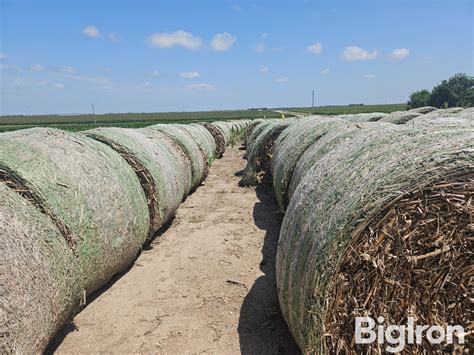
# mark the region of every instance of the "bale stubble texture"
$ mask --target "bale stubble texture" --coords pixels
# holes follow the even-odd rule
[[[277,279],[281,308],[292,332],[301,349],[309,353],[329,353],[338,351],[351,354],[377,352],[377,344],[353,346],[354,317],[358,316],[385,317],[385,324],[405,324],[407,315],[415,317],[418,324],[436,324],[442,326],[457,324],[467,327],[473,318],[471,293],[474,262],[472,221],[474,214],[472,203],[474,195],[474,135],[472,129],[428,130],[400,126],[399,130],[386,129],[383,133],[371,131],[348,142],[342,143],[322,157],[303,178],[295,192],[283,221],[277,258]],[[453,350],[424,342],[422,346],[407,345],[406,350],[417,353]]]

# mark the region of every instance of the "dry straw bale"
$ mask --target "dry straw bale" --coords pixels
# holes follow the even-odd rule
[[[273,154],[274,145],[276,140],[281,133],[295,121],[294,119],[288,119],[284,120],[275,121],[265,127],[265,128],[258,136],[255,141],[251,150],[247,154],[248,158],[246,167],[241,178],[240,185],[245,186],[249,186],[257,184],[264,175],[266,179],[269,179],[269,166],[271,158]]]
[[[201,142],[197,143],[202,145],[202,149],[205,150],[208,157],[208,162],[211,163],[216,157],[216,143],[214,137],[209,130],[202,125],[197,123],[193,123],[195,124],[186,125],[189,132],[196,133],[196,137],[198,137]]]
[[[396,124],[403,124],[413,119],[422,115],[421,113],[409,111],[397,111],[391,113],[384,117],[379,120],[381,122],[386,122]]]
[[[421,107],[415,108],[409,110],[408,112],[414,112],[422,114],[425,114],[438,110],[438,108],[430,106],[425,106]]]
[[[336,148],[339,144],[350,141],[360,135],[363,135],[370,131],[379,131],[383,129],[394,129],[399,126],[390,123],[378,122],[361,122],[355,125],[338,126],[337,129],[328,132],[310,146],[306,150],[299,158],[292,174],[287,194],[290,201],[297,187],[303,178],[310,169],[315,164],[326,154]]]
[[[20,354],[41,353],[51,338],[72,315],[79,305],[82,297],[83,286],[79,262],[61,233],[49,217],[41,212],[30,202],[1,181],[0,186],[0,227],[2,263],[0,269],[0,294],[2,301],[2,310],[0,314],[0,354],[16,353]]]
[[[322,157],[304,177],[295,192],[283,221],[277,257],[277,280],[281,307],[285,318],[299,346],[307,353],[377,353],[377,344],[357,346],[352,345],[355,316],[385,317],[385,324],[405,324],[407,315],[415,317],[418,324],[458,324],[466,326],[472,321],[472,304],[467,290],[472,287],[473,252],[472,223],[474,212],[472,204],[474,189],[474,132],[468,129],[430,131],[406,126],[382,132],[372,131],[351,141],[343,143]],[[422,347],[407,346],[408,352],[431,353],[441,349],[424,343]]]
[[[367,113],[351,114],[336,116],[336,117],[347,120],[353,122],[373,122],[378,121],[383,118],[387,116],[387,114],[385,113],[374,112],[372,113]]]
[[[201,123],[201,125],[207,129],[213,137],[213,138],[215,142],[215,157],[220,159],[223,155],[225,151],[226,145],[226,140],[224,135],[222,131],[216,126],[210,123]]]
[[[254,143],[261,132],[268,126],[279,120],[269,119],[262,122],[261,122],[254,127],[251,134],[249,135],[246,146],[247,153],[251,151],[252,151]]]
[[[51,217],[78,258],[81,272],[84,278],[84,287],[87,295],[102,286],[115,274],[123,270],[132,262],[146,237],[150,223],[145,194],[133,170],[119,154],[107,146],[84,136],[46,128],[35,128],[2,134],[0,141],[0,168],[3,172],[3,180],[29,196],[40,209]]]
[[[336,118],[329,117],[321,118],[318,117],[314,118],[307,118],[301,119],[284,131],[278,138],[275,143],[274,153],[271,160],[271,172],[273,180],[273,185],[279,206],[283,211],[288,203],[287,190],[295,167],[299,159],[309,146],[326,134],[327,132],[352,125],[350,122]]]
[[[230,144],[232,137],[232,133],[231,128],[227,122],[219,121],[218,122],[214,122],[211,124],[219,128],[220,129],[225,138],[225,142],[226,146]]]
[[[83,133],[89,137],[104,143],[119,153],[129,164],[133,168],[139,179],[146,194],[150,219],[150,229],[149,234],[151,238],[163,224],[172,217],[187,192],[185,188],[189,190],[189,176],[184,156],[178,155],[169,140],[157,139],[159,137],[147,135],[147,131],[119,128],[97,128]]]
[[[177,143],[185,152],[188,156],[191,162],[192,180],[191,186],[193,190],[197,188],[207,175],[208,169],[208,163],[206,154],[201,149],[192,136],[179,125],[169,124],[158,124],[147,127],[146,129],[153,129],[165,133]]]
[[[255,128],[259,123],[263,122],[263,119],[257,119],[248,124],[247,126],[244,133],[244,147],[247,148],[248,140],[250,136]]]

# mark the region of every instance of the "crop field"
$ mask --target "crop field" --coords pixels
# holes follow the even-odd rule
[[[365,105],[351,105],[329,106],[305,107],[299,107],[285,108],[286,111],[291,111],[310,114],[335,115],[346,114],[368,113],[377,112],[388,113],[396,111],[404,111],[407,109],[407,105],[404,103],[400,103],[398,104],[387,104]]]
[[[206,111],[196,112],[175,112],[153,113],[133,113],[99,114],[95,115],[89,114],[67,115],[49,115],[27,116],[4,116],[0,117],[0,132],[4,132],[35,127],[48,127],[61,129],[69,131],[81,131],[101,127],[109,127],[140,128],[160,123],[186,123],[209,122],[220,120],[248,119],[264,117],[273,118],[281,116],[278,113],[270,110],[251,110]]]

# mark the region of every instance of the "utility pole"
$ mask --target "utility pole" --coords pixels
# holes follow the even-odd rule
[[[315,100],[314,102],[315,98],[315,90],[313,90],[312,93],[312,107],[314,107],[314,106]]]
[[[97,121],[96,123],[95,113],[94,104],[92,104],[92,109],[94,122],[96,125]]]

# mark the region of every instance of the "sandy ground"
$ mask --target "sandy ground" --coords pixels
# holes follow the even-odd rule
[[[276,295],[275,274],[275,256],[281,218],[271,189],[260,187],[256,189],[238,187],[238,172],[244,168],[243,151],[235,147],[229,148],[222,159],[214,163],[206,180],[180,207],[172,224],[143,252],[128,271],[113,280],[102,290],[93,296],[85,309],[75,317],[74,321],[60,333],[49,347],[48,352],[61,354],[82,353],[122,353],[198,354],[203,353],[226,354],[292,354],[298,351],[281,316]]]

